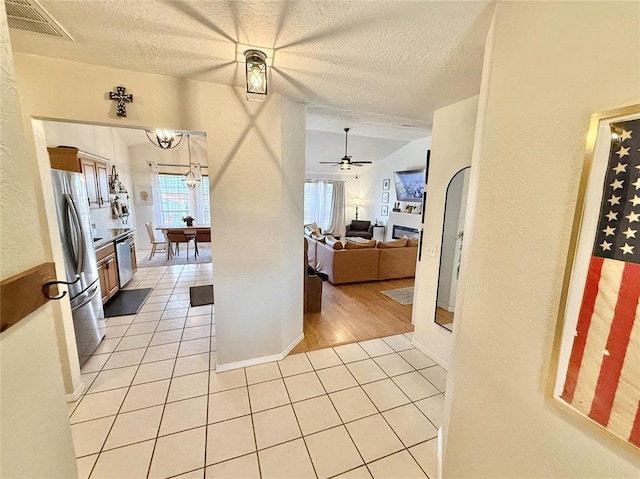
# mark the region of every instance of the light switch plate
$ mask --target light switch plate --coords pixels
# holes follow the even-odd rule
[[[427,244],[425,254],[428,256],[434,257],[436,256],[436,252],[437,246],[434,244]]]

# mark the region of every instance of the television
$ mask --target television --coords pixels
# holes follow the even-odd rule
[[[416,170],[398,171],[394,173],[394,179],[398,201],[417,202],[422,202],[426,181],[426,169],[418,169]]]

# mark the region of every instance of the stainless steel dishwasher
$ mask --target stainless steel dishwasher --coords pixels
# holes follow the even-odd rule
[[[133,278],[133,273],[131,255],[131,241],[129,237],[125,237],[116,241],[116,250],[118,269],[119,280],[120,288],[122,288]]]

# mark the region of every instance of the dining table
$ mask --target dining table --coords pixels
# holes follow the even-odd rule
[[[197,224],[192,226],[178,225],[167,225],[159,226],[155,228],[157,231],[161,231],[164,237],[166,244],[167,256],[167,260],[171,259],[173,255],[168,237],[168,231],[178,231],[186,233],[186,234],[191,233],[195,234],[196,230],[211,230],[211,224],[203,224],[199,225]]]

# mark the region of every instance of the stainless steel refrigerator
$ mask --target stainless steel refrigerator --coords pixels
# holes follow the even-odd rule
[[[95,350],[104,336],[105,324],[100,285],[92,234],[87,192],[84,177],[81,173],[52,169],[52,179],[58,219],[58,225],[62,244],[67,282],[72,283],[68,287],[68,295],[71,307],[80,363],[81,367]]]

